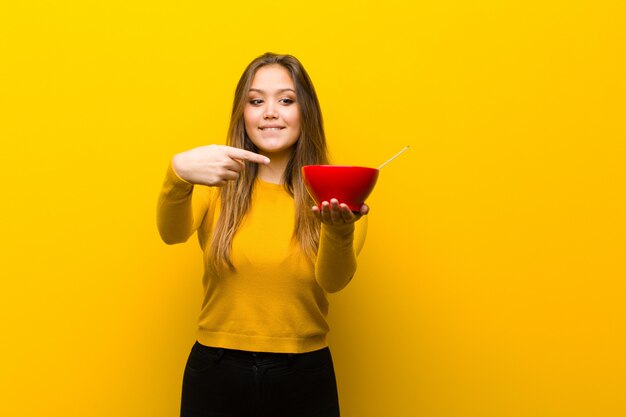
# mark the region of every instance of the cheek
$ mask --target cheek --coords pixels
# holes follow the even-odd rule
[[[253,112],[250,108],[246,107],[244,110],[243,115],[244,123],[246,126],[246,127],[252,123],[254,118],[253,116]]]
[[[300,115],[299,108],[298,110],[297,108],[290,112],[288,116],[288,120],[291,126],[299,128],[300,126]]]
[[[244,109],[243,118],[244,124],[244,128],[249,138],[253,138],[256,133],[256,125],[257,127],[256,119],[254,116],[254,111],[249,111],[248,109]]]

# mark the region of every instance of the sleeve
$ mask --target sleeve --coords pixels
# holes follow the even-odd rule
[[[330,226],[322,224],[321,228],[319,245],[315,268],[315,274],[317,282],[326,292],[331,293],[337,292],[344,288],[350,281],[356,271],[357,265],[357,256],[360,252],[364,244],[367,230],[368,216],[364,216],[354,224],[338,226]]]
[[[202,222],[210,204],[210,198],[209,187],[203,186],[197,186],[184,180],[177,175],[170,161],[157,204],[157,227],[163,241],[168,244],[185,243],[189,238],[199,227]]]

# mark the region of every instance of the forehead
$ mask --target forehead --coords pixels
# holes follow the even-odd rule
[[[289,88],[294,89],[294,83],[289,72],[282,66],[278,64],[270,64],[262,67],[257,70],[252,80],[250,88],[266,90],[283,89]]]

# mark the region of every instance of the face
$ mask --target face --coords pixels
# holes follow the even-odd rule
[[[249,137],[261,153],[271,158],[278,155],[284,156],[290,153],[292,148],[300,136],[300,106],[297,100],[294,83],[288,71],[280,65],[273,64],[264,66],[258,69],[252,81],[244,111],[244,122],[246,131]]]

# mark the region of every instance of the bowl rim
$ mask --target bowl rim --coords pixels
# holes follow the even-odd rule
[[[363,166],[345,165],[319,164],[316,164],[312,165],[305,165],[301,168],[316,167],[323,167],[344,168],[354,168],[361,169],[378,171],[378,168],[368,167]]]

